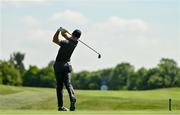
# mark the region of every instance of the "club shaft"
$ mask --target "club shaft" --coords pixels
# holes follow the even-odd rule
[[[80,40],[77,40],[83,44],[96,53],[100,55],[100,53],[99,53],[91,47],[85,43]],[[68,34],[73,35],[71,33],[67,31]]]
[[[98,54],[101,54],[99,53],[91,47],[85,43],[80,40],[77,40],[86,46],[93,51]]]

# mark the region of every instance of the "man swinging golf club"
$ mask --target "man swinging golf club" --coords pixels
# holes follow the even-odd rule
[[[58,52],[54,66],[54,70],[56,78],[57,86],[56,90],[57,92],[58,107],[58,111],[68,111],[68,109],[67,108],[63,106],[63,86],[64,84],[68,92],[70,100],[70,111],[75,111],[75,105],[76,99],[74,94],[74,90],[72,85],[71,82],[71,77],[70,73],[72,72],[72,67],[70,64],[70,59],[73,52],[77,45],[79,39],[81,35],[81,31],[76,29],[76,30],[73,31],[72,35],[66,30],[61,27],[56,31],[56,32],[53,38],[53,42],[56,44],[60,46],[60,48]],[[61,34],[66,40],[59,39],[59,34],[61,31]]]

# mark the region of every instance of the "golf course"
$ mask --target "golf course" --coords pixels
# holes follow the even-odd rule
[[[0,115],[180,115],[180,0],[0,0],[0,97]]]
[[[144,114],[153,115],[176,114],[180,114],[180,88],[173,88],[161,89],[142,91],[110,91],[88,90],[76,90],[77,102],[77,110],[74,112],[57,112],[56,96],[55,89],[49,88],[38,88],[20,87],[0,85],[0,115],[13,115],[17,114],[24,115],[32,115],[30,114],[36,115],[41,114],[45,115],[58,114],[65,114],[72,115],[70,114],[81,115],[97,115],[102,114],[100,115],[106,114],[110,115],[117,114],[126,115],[139,114],[143,115]],[[69,107],[69,101],[67,92],[64,90],[65,107]],[[172,97],[172,111],[169,111],[168,106],[168,99]]]

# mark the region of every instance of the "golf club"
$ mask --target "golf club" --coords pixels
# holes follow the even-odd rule
[[[85,43],[80,40],[77,40],[86,46],[93,51],[98,54],[98,58],[101,58],[101,54],[99,53],[91,47]]]
[[[81,40],[77,40],[86,46],[93,51],[98,54],[98,58],[100,59],[101,58],[101,54],[99,53],[91,47],[82,41]],[[70,33],[66,30],[68,34],[73,35]]]

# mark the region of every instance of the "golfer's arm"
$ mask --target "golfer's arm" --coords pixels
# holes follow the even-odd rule
[[[67,32],[61,32],[61,34],[66,40],[70,40],[71,39],[70,35],[69,37]]]
[[[59,33],[61,32],[57,31],[54,36],[53,38],[53,42],[58,45],[59,45],[60,42],[59,37]]]

